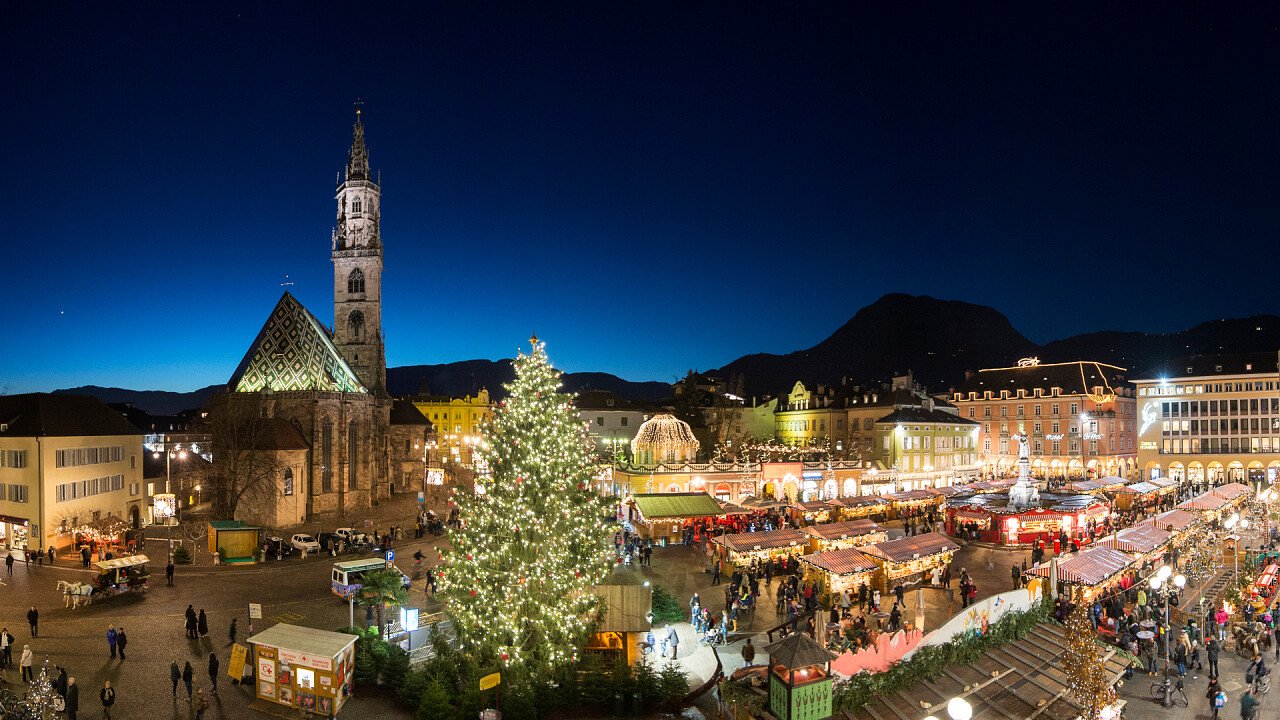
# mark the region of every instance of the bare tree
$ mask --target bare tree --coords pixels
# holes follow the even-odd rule
[[[284,467],[276,447],[274,426],[280,421],[265,416],[261,397],[256,393],[239,393],[230,392],[216,396],[206,422],[212,438],[213,463],[203,484],[211,501],[213,518],[233,518],[240,503],[248,497],[273,497],[277,491],[277,481]]]

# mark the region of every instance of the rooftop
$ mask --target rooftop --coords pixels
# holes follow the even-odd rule
[[[121,414],[94,397],[81,395],[42,393],[0,396],[0,437],[62,437],[143,435],[142,431],[126,420]]]
[[[1240,375],[1266,375],[1273,378],[1277,375],[1278,357],[1277,351],[1254,353],[1185,356],[1170,360],[1159,366],[1145,370],[1140,376],[1139,382],[1154,382],[1162,380],[1175,380],[1183,378]]]
[[[1036,389],[1040,389],[1043,396],[1051,396],[1053,388],[1059,388],[1062,396],[1095,395],[1094,388],[1101,387],[1104,394],[1115,394],[1115,390],[1123,386],[1126,369],[1117,366],[1091,361],[1076,361],[1061,363],[1030,364],[1016,367],[984,369],[970,375],[952,397],[963,402],[969,393],[976,393],[980,399],[986,391],[991,391],[996,398],[1004,389],[1016,396],[1018,390],[1023,390],[1026,395],[1033,396]]]
[[[256,634],[249,638],[248,643],[291,650],[301,654],[330,659],[335,657],[347,647],[355,643],[357,638],[353,635],[280,623],[264,631]]]

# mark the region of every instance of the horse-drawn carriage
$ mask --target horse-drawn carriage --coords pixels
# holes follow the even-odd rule
[[[144,555],[131,555],[97,562],[92,564],[99,574],[93,583],[58,581],[58,588],[64,595],[64,604],[74,608],[90,604],[95,597],[108,597],[129,592],[146,592],[149,575],[146,565],[150,560]]]

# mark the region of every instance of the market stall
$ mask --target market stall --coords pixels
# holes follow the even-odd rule
[[[1174,509],[1149,518],[1143,522],[1172,532],[1176,537],[1184,534],[1200,522],[1202,518],[1200,514],[1186,509]]]
[[[1005,545],[1019,545],[1043,542],[1048,547],[1060,542],[1062,534],[1082,545],[1090,543],[1089,528],[1105,521],[1111,512],[1106,501],[1090,495],[1065,495],[1039,493],[1039,506],[1010,508],[1006,494],[986,494],[965,498],[953,498],[947,502],[945,525],[947,532],[953,536]]]
[[[746,568],[754,561],[764,562],[770,558],[779,559],[783,557],[798,555],[806,551],[808,536],[802,532],[793,528],[782,528],[776,530],[729,534],[712,538],[716,558],[725,574],[731,573],[734,568]]]
[[[1065,485],[1064,489],[1070,492],[1093,495],[1116,490],[1125,486],[1128,482],[1122,478],[1112,476],[1102,478],[1074,481]]]
[[[805,581],[815,583],[825,593],[839,593],[845,590],[856,592],[861,585],[866,584],[870,589],[873,585],[878,564],[858,549],[848,548],[805,555],[799,558]]]
[[[861,519],[808,526],[801,529],[809,537],[808,548],[810,552],[821,552],[861,546],[883,542],[888,539],[885,531],[875,522],[865,518]]]
[[[702,519],[711,520],[725,517],[725,513],[715,498],[704,492],[692,493],[670,493],[634,494],[627,502],[632,510],[628,515],[637,533],[650,538],[656,543],[662,546],[679,543],[686,526],[696,520]]]
[[[1276,562],[1268,562],[1249,588],[1249,599],[1256,614],[1261,615],[1269,605],[1276,592],[1277,579],[1280,568]]]
[[[814,500],[803,502],[793,502],[788,507],[788,514],[799,524],[808,524],[823,523],[838,519],[842,505],[838,499]]]
[[[1049,579],[1052,567],[1056,563],[1058,583],[1073,589],[1073,598],[1087,600],[1120,585],[1121,575],[1141,564],[1135,557],[1120,550],[1099,545],[1072,555],[1064,559],[1032,567],[1027,573]]]
[[[860,548],[860,552],[869,557],[877,566],[875,585],[883,592],[888,592],[898,583],[909,583],[925,577],[927,573],[935,567],[944,568],[950,563],[952,556],[960,547],[942,534],[936,532],[902,538]]]
[[[1141,563],[1151,562],[1159,559],[1170,545],[1173,533],[1150,524],[1140,524],[1117,532],[1112,536],[1098,543],[1102,546],[1108,546],[1132,555]]]
[[[841,508],[838,519],[849,520],[861,518],[867,518],[879,520],[886,520],[889,512],[889,503],[880,496],[868,495],[840,498]]]
[[[221,563],[252,562],[257,548],[260,544],[260,528],[246,525],[241,521],[210,521],[207,533],[208,552],[218,553]]]
[[[931,489],[921,489],[896,493],[886,496],[890,504],[895,518],[914,517],[938,508],[943,500],[943,496]]]
[[[356,636],[280,623],[249,638],[253,656],[253,668],[256,674],[256,697],[324,717],[334,717],[352,692],[352,672],[354,668]]]
[[[1205,520],[1219,520],[1228,513],[1242,506],[1250,494],[1248,486],[1238,483],[1232,483],[1205,492],[1177,505],[1176,508],[1200,513]]]

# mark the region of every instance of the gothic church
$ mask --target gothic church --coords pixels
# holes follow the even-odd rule
[[[392,440],[408,449],[415,440],[425,447],[427,421],[418,413],[393,412],[393,402],[387,393],[385,349],[381,323],[381,283],[383,248],[380,232],[381,190],[371,175],[363,125],[358,111],[343,183],[336,188],[337,224],[333,231],[331,253],[334,271],[334,323],[332,332],[288,292],[283,295],[229,381],[226,393],[246,401],[274,426],[256,442],[255,450],[275,453],[283,466],[281,482],[273,494],[276,505],[289,505],[295,509],[263,514],[250,508],[235,514],[273,525],[298,523],[317,512],[356,512],[395,492],[398,478],[403,489],[421,470],[403,471],[400,463],[393,464]],[[393,428],[393,414],[397,422],[413,427]],[[250,504],[259,506],[266,497],[258,496]]]

